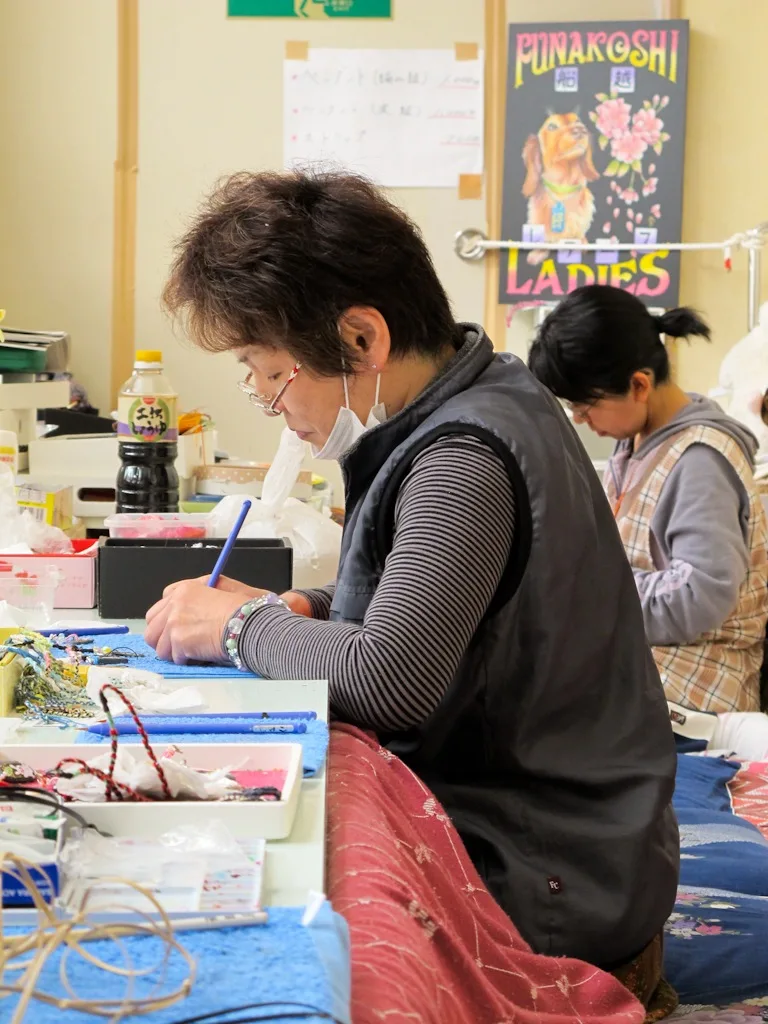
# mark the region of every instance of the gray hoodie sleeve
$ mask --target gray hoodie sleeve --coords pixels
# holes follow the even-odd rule
[[[642,604],[647,638],[650,644],[659,646],[693,643],[704,633],[719,627],[736,607],[738,592],[748,570],[749,554],[747,543],[749,510],[748,495],[736,472],[723,455],[709,446],[696,444],[684,453],[666,481],[651,523],[651,548],[658,571],[635,571],[635,580]]]

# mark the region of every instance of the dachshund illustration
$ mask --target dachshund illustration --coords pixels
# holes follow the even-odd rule
[[[528,202],[528,224],[544,225],[546,241],[577,240],[586,243],[588,230],[593,220],[595,209],[594,196],[586,184],[600,177],[593,164],[590,134],[576,111],[565,114],[549,113],[537,135],[530,135],[523,146],[522,158],[527,172],[522,191]],[[530,264],[541,263],[548,254],[546,250],[529,250],[527,259]]]

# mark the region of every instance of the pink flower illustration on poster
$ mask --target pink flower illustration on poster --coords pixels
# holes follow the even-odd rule
[[[595,112],[590,114],[590,118],[596,124],[601,137],[601,148],[606,148],[602,139],[615,140],[622,139],[630,127],[631,107],[623,98],[609,98],[603,94],[598,94],[596,98],[602,101]]]
[[[664,123],[658,116],[656,108],[651,105],[638,110],[632,118],[632,131],[634,136],[644,141],[647,146],[655,146],[662,142],[662,130]],[[665,141],[670,137],[666,136]]]
[[[641,136],[629,131],[619,138],[611,141],[611,150],[614,162],[620,165],[632,165],[639,163],[647,148],[647,144]]]
[[[669,97],[656,95],[650,100],[645,100],[640,108],[633,112],[631,104],[621,97],[602,93],[595,95],[599,105],[588,115],[598,131],[598,143],[601,150],[609,150],[611,159],[602,175],[611,179],[611,191],[606,200],[606,205],[611,206],[614,202],[623,203],[627,210],[626,230],[631,233],[644,221],[651,228],[660,220],[662,213],[659,202],[655,202],[645,211],[634,210],[635,205],[653,196],[657,192],[659,177],[653,155],[660,156],[670,136],[664,129],[664,121],[660,115],[669,102]],[[613,209],[613,215],[618,217],[618,209]]]

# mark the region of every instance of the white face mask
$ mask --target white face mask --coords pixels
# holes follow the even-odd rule
[[[340,408],[334,425],[324,445],[320,448],[312,445],[312,453],[315,458],[323,460],[337,460],[343,457],[366,431],[384,422],[387,417],[385,405],[379,401],[380,373],[376,381],[375,402],[364,425],[360,419],[351,409],[349,405],[348,385],[347,376],[344,377],[345,406]]]

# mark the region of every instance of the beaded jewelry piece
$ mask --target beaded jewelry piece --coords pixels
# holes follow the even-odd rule
[[[247,602],[241,606],[229,621],[224,633],[223,648],[225,653],[233,665],[240,671],[247,670],[243,663],[239,653],[239,641],[240,635],[248,618],[256,611],[267,606],[276,605],[288,608],[287,604],[275,594],[270,592]]]
[[[12,786],[35,783],[38,781],[37,774],[34,770],[20,762],[9,761],[0,764],[0,785],[4,786]]]
[[[91,665],[121,666],[129,664],[129,659],[138,656],[132,649],[122,647],[113,648],[94,646],[92,638],[62,633],[46,637],[28,629],[20,629],[0,649],[0,654],[11,653],[26,661],[16,692],[17,710],[43,722],[89,718],[99,713],[99,707],[87,697],[84,691],[87,667]],[[54,656],[54,651],[63,653]]]
[[[228,794],[221,798],[221,802],[266,802],[279,801],[282,797],[281,790],[273,786],[266,786],[262,787],[254,787],[242,790],[234,793]]]
[[[48,639],[52,647],[65,651],[67,658],[74,664],[123,666],[128,665],[130,658],[139,656],[137,652],[127,647],[114,648],[94,646],[93,638],[74,634],[51,634]]]
[[[90,700],[81,686],[77,686],[62,676],[54,674],[49,668],[42,672],[29,662],[23,669],[16,688],[16,705],[17,711],[29,717],[47,722],[66,721],[70,719],[89,719],[98,714],[100,710],[96,704]]]
[[[16,689],[15,697],[17,710],[29,717],[47,722],[61,720],[90,718],[98,714],[100,709],[86,694],[84,688],[85,678],[81,673],[81,666],[52,656],[53,644],[46,638],[29,630],[21,630],[18,634],[14,634],[5,645],[0,646],[0,653],[12,653],[25,662]]]

